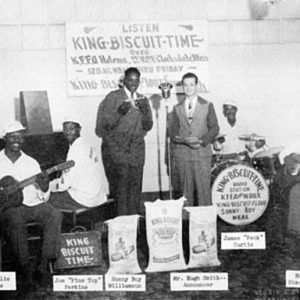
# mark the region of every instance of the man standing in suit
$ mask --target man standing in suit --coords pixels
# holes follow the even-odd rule
[[[141,197],[143,173],[143,169],[145,158],[145,145],[144,138],[146,134],[153,127],[152,114],[148,99],[137,92],[140,82],[140,73],[138,69],[130,67],[125,71],[124,86],[117,90],[109,93],[99,106],[96,128],[96,134],[102,138],[102,154],[104,166],[108,179],[111,192],[116,200],[118,215],[127,215],[139,213],[139,205]]]
[[[219,132],[219,128],[217,119],[213,104],[203,99],[197,95],[197,89],[198,77],[193,73],[187,73],[182,78],[182,84],[183,90],[186,96],[185,100],[175,106],[173,112],[171,128],[171,138],[175,145],[174,153],[175,161],[175,167],[178,171],[180,180],[181,190],[183,194],[187,199],[187,206],[197,205],[202,206],[211,204],[211,194],[210,190],[211,172],[211,156],[212,154],[211,145]],[[194,192],[196,188],[198,202],[194,200]]]

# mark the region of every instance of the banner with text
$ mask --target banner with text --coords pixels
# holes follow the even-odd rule
[[[187,72],[194,72],[199,78],[199,93],[208,92],[208,69],[209,59],[207,45],[207,21],[199,21],[137,22],[139,23],[119,22],[87,23],[66,23],[66,40],[67,82],[69,96],[84,96],[105,95],[110,91],[118,88],[119,81],[126,68],[133,66],[138,68],[141,72],[140,92],[145,93],[156,93],[158,85],[163,81],[167,81],[175,85],[179,82],[183,74]],[[179,86],[176,92],[180,92]]]

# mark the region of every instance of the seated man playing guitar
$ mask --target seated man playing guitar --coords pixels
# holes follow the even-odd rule
[[[62,214],[47,202],[49,195],[49,184],[47,176],[43,174],[37,161],[24,153],[21,149],[24,139],[24,128],[19,122],[15,121],[5,126],[4,131],[5,148],[0,153],[0,194],[0,227],[1,233],[9,239],[12,245],[14,253],[17,258],[17,275],[21,277],[19,282],[23,285],[20,289],[25,290],[33,286],[32,273],[32,269],[30,265],[27,240],[27,222],[37,222],[43,227],[43,237],[42,254],[36,270],[37,279],[49,279],[50,274],[47,268],[50,261],[56,260],[59,255]],[[29,181],[26,179],[30,177]]]

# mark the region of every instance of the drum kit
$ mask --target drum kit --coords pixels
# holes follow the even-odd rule
[[[222,154],[221,151],[217,151],[213,156],[212,161],[212,167],[211,171],[212,177],[212,183],[221,171],[233,165],[241,164],[251,167],[257,171],[262,174],[268,184],[271,183],[275,175],[281,167],[279,160],[279,154],[283,149],[283,147],[276,147],[272,148],[265,146],[265,138],[261,136],[254,134],[249,135],[243,135],[239,136],[240,140],[245,142],[245,151],[238,153]],[[258,149],[254,144],[259,141],[264,146]]]
[[[212,185],[212,202],[217,205],[218,216],[224,221],[233,225],[244,225],[252,223],[262,216],[268,205],[269,197],[269,190],[268,186],[273,182],[274,177],[281,167],[279,159],[279,153],[284,149],[280,147],[270,148],[265,145],[265,139],[255,134],[238,136],[240,140],[245,142],[245,151],[238,153],[223,154],[221,150],[217,151],[213,156],[212,161],[211,177]],[[260,187],[263,192],[259,192]]]

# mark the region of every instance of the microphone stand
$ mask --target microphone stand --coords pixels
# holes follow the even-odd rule
[[[158,88],[161,89],[163,99],[165,99],[166,122],[166,127],[168,130],[168,121],[169,107],[168,100],[170,97],[170,91],[173,86],[169,83],[168,82],[164,82],[160,84]],[[168,180],[169,186],[169,199],[172,200],[172,176],[171,161],[171,157],[170,142],[171,144],[170,136],[167,130],[166,134],[167,148],[167,156],[168,164],[169,176]]]

